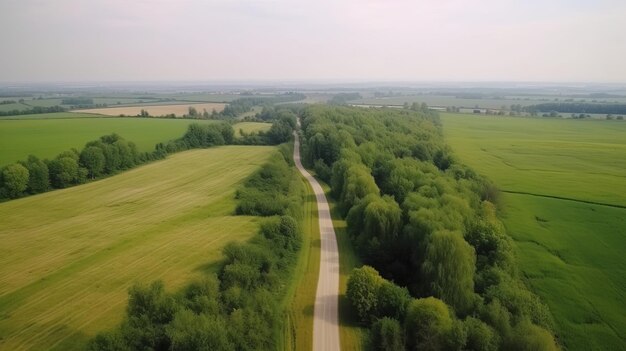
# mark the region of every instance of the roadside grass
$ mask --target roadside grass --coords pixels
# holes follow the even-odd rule
[[[319,221],[315,196],[311,187],[304,177],[298,177],[306,191],[306,200],[303,205],[304,215],[301,226],[303,236],[301,253],[293,273],[294,279],[288,292],[286,301],[289,305],[286,310],[286,320],[283,333],[285,339],[283,345],[285,350],[312,350],[313,334],[314,306],[319,273],[320,255],[321,248],[320,244]]]
[[[224,146],[210,149],[187,151],[106,179],[67,189],[54,191],[0,204],[0,327],[0,349],[48,349],[67,350],[82,349],[87,341],[97,333],[117,325],[121,320],[127,300],[127,289],[134,282],[148,282],[161,278],[169,289],[178,289],[191,279],[215,270],[224,245],[233,240],[246,240],[256,234],[261,221],[259,217],[234,216],[234,195],[238,186],[276,151],[274,147]]]
[[[623,250],[626,239],[626,209],[618,207],[626,205],[626,123],[618,121],[590,121],[551,119],[495,117],[449,114],[442,114],[445,138],[462,161],[494,181],[503,191],[500,207],[503,221],[515,243],[520,268],[530,286],[549,306],[556,323],[556,332],[561,344],[569,350],[596,350],[623,349],[626,345],[626,270]],[[553,196],[571,199],[558,199]]]

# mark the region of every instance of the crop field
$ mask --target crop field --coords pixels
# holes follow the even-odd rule
[[[140,114],[141,110],[145,110],[152,116],[162,116],[170,114],[174,114],[177,116],[182,116],[189,113],[189,107],[194,107],[200,114],[205,110],[210,113],[214,110],[217,112],[221,112],[227,104],[221,103],[203,103],[201,104],[180,104],[158,105],[145,105],[139,106],[117,107],[99,108],[93,109],[75,110],[75,112],[82,113],[90,113],[114,116],[118,116],[122,115],[129,116],[135,116]]]
[[[31,107],[24,104],[22,103],[17,102],[13,103],[5,104],[0,104],[0,112],[7,112],[17,110],[21,111],[24,110],[30,109]]]
[[[136,143],[140,151],[151,151],[158,142],[164,142],[182,136],[190,123],[214,123],[208,120],[174,119],[122,118],[77,118],[73,119],[9,120],[0,120],[0,166],[25,159],[31,154],[41,158],[49,158],[54,157],[61,152],[73,148],[82,148],[86,142],[96,139],[105,134],[116,133],[128,140]]]
[[[59,112],[54,113],[30,114],[24,115],[0,116],[0,121],[5,120],[22,120],[45,119],[65,119],[88,118],[102,118],[107,116],[100,115],[87,113]]]
[[[623,258],[623,244],[626,238],[626,156],[626,123],[615,121],[591,121],[493,117],[452,114],[442,114],[444,130],[448,142],[462,161],[493,180],[503,190],[502,211],[504,223],[515,242],[517,255],[522,272],[531,286],[549,306],[554,317],[561,344],[570,350],[595,350],[624,349],[626,342],[626,264]]]
[[[233,127],[235,131],[235,135],[238,136],[240,135],[239,131],[241,130],[245,133],[249,133],[263,131],[268,131],[271,127],[272,123],[256,122],[242,122],[235,124]]]
[[[508,107],[513,104],[519,104],[523,106],[536,104],[544,102],[537,99],[533,100],[520,98],[518,99],[504,98],[500,99],[492,98],[475,99],[463,98],[458,98],[454,96],[430,95],[412,95],[375,98],[375,97],[350,101],[349,103],[371,105],[392,105],[401,106],[406,102],[410,104],[414,102],[421,103],[425,103],[431,106],[452,106],[470,108],[477,106],[481,108],[500,109],[503,105]]]
[[[168,288],[175,290],[190,280],[214,269],[224,245],[232,240],[245,240],[257,232],[260,217],[233,216],[235,205],[234,194],[239,184],[275,152],[273,147],[226,146],[215,148],[183,152],[157,162],[93,183],[7,202],[0,204],[0,322],[0,350],[43,349],[71,350],[83,348],[85,342],[97,332],[116,326],[121,320],[127,299],[127,289],[134,282],[147,282],[162,278]]]

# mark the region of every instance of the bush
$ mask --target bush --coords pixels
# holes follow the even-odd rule
[[[388,318],[383,318],[378,320],[372,325],[370,334],[371,336],[371,346],[373,350],[386,351],[395,351],[404,349],[404,335],[401,325],[396,319]]]

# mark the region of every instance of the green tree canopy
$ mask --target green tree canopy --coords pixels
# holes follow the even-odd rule
[[[465,241],[460,232],[438,231],[431,235],[426,252],[426,257],[422,267],[423,274],[430,286],[430,291],[435,295],[448,303],[461,313],[467,312],[473,306],[476,297],[474,293],[475,256],[473,248]]]
[[[20,164],[11,164],[5,167],[2,172],[3,183],[4,185],[4,190],[6,194],[9,198],[17,198],[27,189],[29,180],[29,172],[27,168]]]

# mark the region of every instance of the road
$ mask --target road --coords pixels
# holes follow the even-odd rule
[[[333,225],[328,203],[322,188],[315,178],[302,166],[300,155],[300,144],[298,134],[294,133],[295,137],[293,157],[297,168],[310,184],[316,196],[318,210],[321,245],[320,268],[314,310],[313,351],[331,351],[340,350],[338,315],[339,273],[339,255],[336,237]]]

